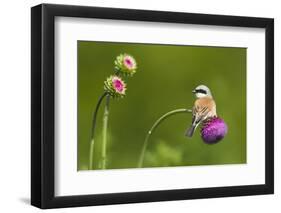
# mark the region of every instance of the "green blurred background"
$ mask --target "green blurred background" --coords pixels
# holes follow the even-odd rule
[[[120,43],[84,41],[78,41],[78,170],[87,170],[88,166],[92,115],[98,99],[103,92],[103,81],[114,72],[114,59],[121,53],[128,53],[135,57],[138,64],[137,73],[132,77],[124,78],[127,84],[127,89],[125,98],[118,100],[111,100],[110,105],[107,156],[107,169],[128,168],[136,168],[145,136],[155,121],[162,115],[171,110],[179,108],[191,108],[195,99],[191,91],[199,84],[205,84],[210,88],[216,102],[218,115],[224,119],[228,126],[228,133],[224,139],[217,144],[209,145],[203,142],[198,128],[192,138],[188,138],[184,135],[191,122],[191,114],[178,114],[169,118],[158,127],[150,139],[144,161],[144,167],[205,165],[246,163],[246,48],[207,47],[203,46],[186,46]],[[98,169],[100,165],[101,153],[101,130],[104,105],[100,109],[97,124],[94,154],[94,168]]]

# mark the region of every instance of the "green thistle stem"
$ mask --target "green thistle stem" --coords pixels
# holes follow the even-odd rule
[[[103,132],[102,149],[102,163],[101,167],[102,169],[106,169],[106,154],[107,138],[108,121],[109,111],[109,106],[110,96],[108,93],[106,96],[106,101],[104,113],[103,120]]]
[[[189,109],[177,109],[166,113],[166,114],[163,115],[157,120],[156,121],[148,132],[145,138],[142,149],[138,164],[138,168],[142,168],[144,159],[145,152],[148,144],[149,139],[155,129],[165,120],[169,117],[175,114],[182,113],[190,113],[193,111]]]
[[[96,123],[98,112],[99,109],[102,102],[104,98],[107,94],[106,92],[102,94],[99,99],[94,112],[93,117],[92,123],[91,136],[90,148],[89,159],[89,170],[92,170],[93,168],[93,158],[94,148],[95,140],[94,142],[95,131]]]

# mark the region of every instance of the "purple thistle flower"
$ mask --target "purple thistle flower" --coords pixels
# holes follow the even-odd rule
[[[218,142],[222,139],[224,138],[227,133],[228,128],[224,120],[218,117],[213,117],[203,122],[201,130],[201,136],[204,142],[208,144],[213,144]]]

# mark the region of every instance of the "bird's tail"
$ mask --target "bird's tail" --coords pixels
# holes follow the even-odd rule
[[[196,125],[192,125],[189,129],[188,128],[185,134],[185,136],[190,137],[192,137],[194,132],[196,128]]]

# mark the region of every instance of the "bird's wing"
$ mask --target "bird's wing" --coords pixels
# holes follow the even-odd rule
[[[208,113],[208,107],[206,106],[201,107],[199,106],[194,106],[193,110],[193,114],[192,123],[194,125],[196,125],[201,122],[201,121]]]
[[[194,104],[192,111],[192,124],[194,124],[194,122],[196,119],[196,108]]]
[[[213,103],[214,104],[212,99],[206,98],[200,98],[202,99],[197,99],[194,104],[193,111],[193,115],[192,124],[195,125],[196,125],[202,121],[202,119],[204,119],[210,111],[212,107]]]

